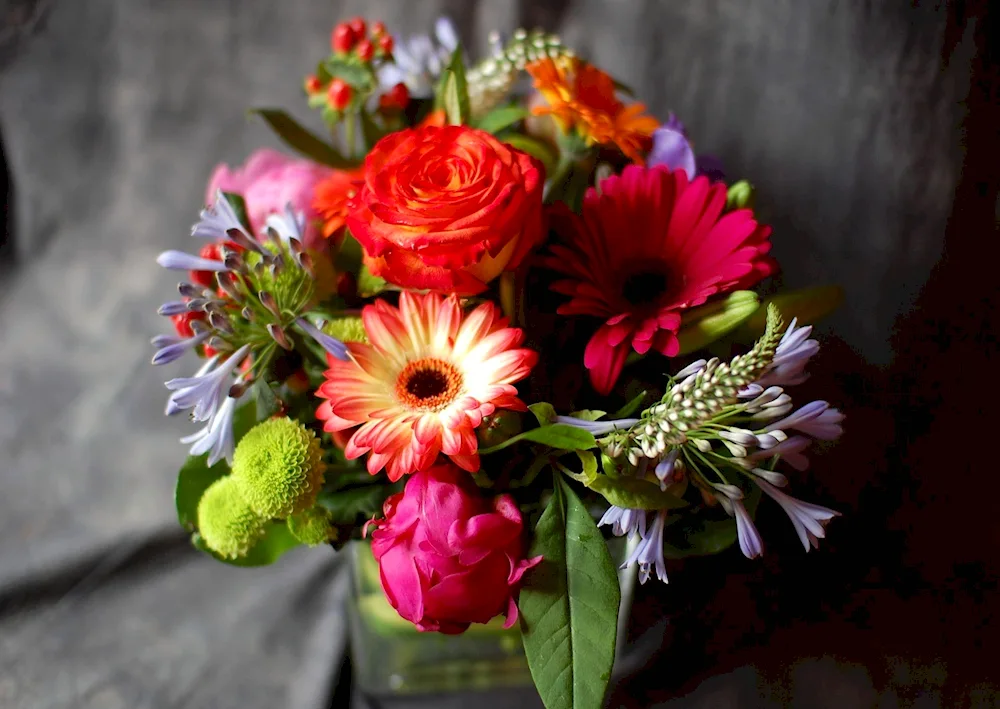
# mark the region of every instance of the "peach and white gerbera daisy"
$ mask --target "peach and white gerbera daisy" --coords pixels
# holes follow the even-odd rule
[[[317,394],[325,400],[317,409],[317,417],[325,422],[325,431],[336,432],[358,427],[344,448],[347,459],[356,459],[368,453],[367,469],[373,475],[385,468],[392,482],[411,472],[429,469],[442,451],[457,465],[470,472],[479,471],[478,441],[474,430],[497,409],[527,410],[513,384],[527,376],[537,360],[536,352],[518,347],[524,338],[521,329],[507,327],[508,322],[492,303],[486,303],[464,316],[455,296],[424,295],[402,292],[398,309],[380,299],[363,309],[362,319],[370,344],[348,342],[349,361],[332,360]]]

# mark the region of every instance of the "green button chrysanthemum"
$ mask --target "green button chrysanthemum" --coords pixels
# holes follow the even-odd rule
[[[357,342],[368,343],[368,338],[361,318],[356,316],[344,316],[329,320],[323,327],[324,332],[344,342]]]
[[[255,512],[265,518],[284,518],[313,506],[319,491],[325,469],[320,444],[314,433],[303,425],[286,417],[268,420],[260,423],[248,432],[239,443],[234,453],[232,475],[243,497]]]
[[[228,558],[237,558],[246,555],[262,534],[264,521],[252,510],[240,494],[234,481],[229,475],[216,481],[205,491],[198,505],[198,523],[199,531],[207,546],[221,556]]]
[[[336,534],[331,524],[331,516],[329,511],[321,507],[314,507],[290,516],[287,521],[288,528],[292,535],[302,543],[312,546],[323,544],[335,538]]]

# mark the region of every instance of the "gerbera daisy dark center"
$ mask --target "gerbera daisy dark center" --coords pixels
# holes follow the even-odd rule
[[[667,279],[664,273],[657,271],[641,271],[628,276],[625,280],[622,287],[622,295],[631,305],[640,305],[653,304],[665,293],[667,286]]]
[[[396,395],[401,404],[409,408],[425,410],[440,410],[456,399],[462,386],[462,375],[454,365],[439,359],[427,358],[409,362],[396,379]]]

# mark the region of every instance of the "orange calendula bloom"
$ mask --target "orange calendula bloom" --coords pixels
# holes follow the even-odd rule
[[[328,239],[338,239],[343,235],[349,202],[355,197],[363,182],[363,171],[359,168],[354,170],[334,170],[330,175],[315,186],[312,206],[323,221],[322,232],[324,237]]]
[[[528,64],[526,69],[533,79],[535,87],[549,105],[532,108],[535,115],[551,115],[566,134],[574,130],[590,144],[615,145],[628,157],[639,164],[644,164],[642,155],[650,144],[652,135],[660,123],[653,117],[645,114],[646,106],[640,103],[626,105],[617,98],[613,79],[603,71],[574,57],[563,57],[558,59],[544,58]]]

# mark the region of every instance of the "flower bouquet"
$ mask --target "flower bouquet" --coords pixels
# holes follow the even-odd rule
[[[227,564],[267,565],[297,545],[344,547],[351,540],[369,539],[372,576],[394,614],[420,631],[458,635],[481,623],[517,627],[535,686],[548,707],[601,707],[614,660],[621,587],[607,538],[628,539],[620,566],[640,579],[666,581],[671,558],[721,552],[735,543],[751,559],[764,551],[753,521],[762,497],[779,503],[807,552],[837,512],[790,497],[783,468],[805,470],[807,446],[839,437],[843,415],[822,400],[796,407],[786,389],[800,383],[819,346],[804,323],[835,307],[839,291],[827,287],[763,297],[777,264],[770,254],[771,230],[756,218],[747,181],[728,184],[717,161],[698,155],[679,120],[658,121],[624,87],[549,34],[519,30],[506,41],[493,35],[490,57],[469,64],[450,24],[439,21],[434,37],[393,38],[382,23],[358,19],[335,26],[330,52],[304,82],[305,96],[330,130],[321,138],[278,109],[256,111],[301,158],[260,150],[241,169],[217,168],[193,235],[202,244],[197,255],[167,250],[159,265],[186,273],[177,299],[161,306],[177,333],[156,337],[154,364],[167,364],[190,352],[202,361],[194,375],[168,380],[168,416],[186,411],[201,429],[182,440],[191,450],[177,483],[177,512],[197,548]]]

